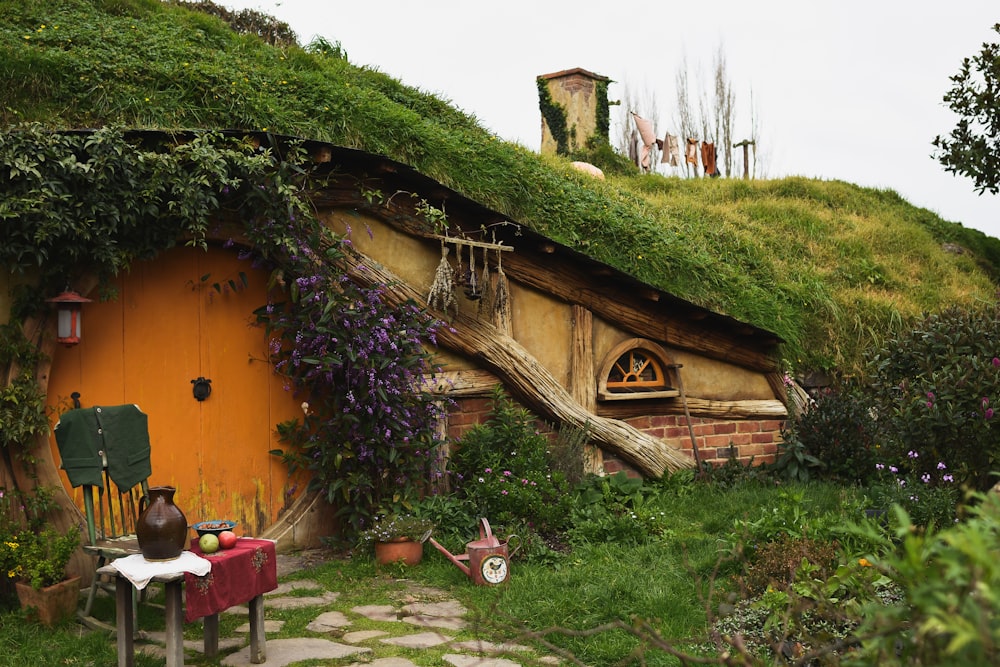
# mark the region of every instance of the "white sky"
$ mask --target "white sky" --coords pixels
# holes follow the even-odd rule
[[[976,194],[971,179],[949,175],[931,156],[933,138],[954,128],[956,118],[941,101],[963,58],[976,54],[983,42],[1000,40],[991,27],[1000,21],[1000,7],[995,0],[839,0],[831,3],[802,0],[633,1],[613,3],[559,0],[507,0],[493,3],[451,0],[217,0],[230,9],[254,8],[287,22],[305,44],[317,35],[341,44],[353,64],[367,66],[452,102],[502,138],[539,150],[541,127],[535,76],[577,66],[610,77],[609,99],[625,99],[625,86],[635,94],[655,96],[657,135],[678,131],[673,125],[676,71],[685,58],[692,73],[700,66],[707,82],[715,53],[721,44],[737,97],[736,142],[750,135],[750,89],[760,121],[762,166],[768,177],[799,175],[893,189],[913,204],[932,210],[944,218],[1000,238],[1000,197]],[[621,107],[612,107],[612,143],[617,135],[615,126]]]

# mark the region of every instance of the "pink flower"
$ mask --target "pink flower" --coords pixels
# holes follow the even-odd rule
[[[506,470],[502,472],[505,477],[508,477],[512,475],[511,471],[507,470]]]
[[[508,495],[508,491],[506,490],[502,490],[502,495]]]
[[[992,361],[993,366],[996,367],[1000,367],[1000,358],[996,357],[994,357]]]

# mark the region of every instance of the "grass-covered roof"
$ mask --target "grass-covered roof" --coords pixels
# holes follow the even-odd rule
[[[256,35],[240,34],[220,19],[180,4],[146,0],[0,0],[0,121],[6,129],[34,121],[53,129],[86,128],[117,124],[131,128],[268,130],[373,152],[404,162],[455,190],[539,232],[680,297],[773,331],[786,340],[785,355],[793,367],[858,369],[863,349],[878,341],[885,329],[917,314],[955,303],[994,302],[996,285],[990,279],[1000,275],[1000,242],[906,203],[894,192],[799,178],[749,182],[740,180],[690,180],[624,173],[599,182],[570,168],[568,159],[541,156],[493,136],[468,115],[437,96],[422,92],[378,71],[352,65],[335,44],[272,46]]]

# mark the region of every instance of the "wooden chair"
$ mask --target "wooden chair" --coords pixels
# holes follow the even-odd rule
[[[140,553],[135,532],[140,497],[148,494],[148,481],[151,471],[147,417],[135,404],[72,409],[63,414],[54,430],[62,462],[60,467],[65,470],[74,488],[82,487],[88,543],[83,546],[84,552],[95,557],[93,582],[78,617],[87,627],[115,632],[114,622],[105,622],[91,615],[98,588],[113,593],[117,578],[99,574],[97,570],[117,558]]]

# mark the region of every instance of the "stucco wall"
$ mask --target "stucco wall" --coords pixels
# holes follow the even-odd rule
[[[672,357],[672,362],[683,365],[681,371],[687,396],[715,400],[770,400],[776,398],[763,374],[685,351],[663,346]],[[594,369],[599,373],[609,352],[618,344],[634,336],[595,316],[594,323]]]

